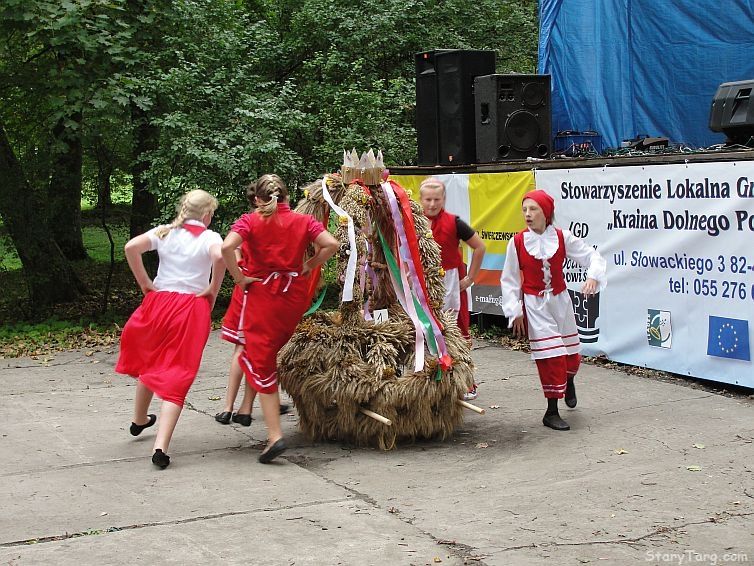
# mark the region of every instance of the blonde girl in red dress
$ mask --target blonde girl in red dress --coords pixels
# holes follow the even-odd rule
[[[327,261],[338,249],[338,241],[313,217],[294,212],[289,208],[287,187],[277,175],[267,174],[257,179],[255,196],[257,207],[255,212],[243,215],[232,227],[222,246],[222,253],[234,282],[248,293],[243,318],[244,348],[239,357],[239,362],[247,382],[258,393],[268,435],[267,446],[259,457],[259,462],[268,463],[286,450],[281,428],[276,358],[279,350],[290,338],[310,303],[308,274],[315,267]],[[245,274],[236,263],[235,251],[243,242],[252,251],[247,260]],[[303,259],[306,249],[312,242],[315,248],[315,255],[304,263]]]
[[[125,247],[126,258],[134,276],[144,295],[142,303],[128,320],[122,332],[120,353],[115,371],[137,378],[133,420],[129,431],[134,437],[155,424],[157,417],[147,412],[154,393],[161,397],[160,423],[154,445],[153,463],[164,470],[169,464],[168,447],[183,406],[186,395],[196,376],[210,331],[210,314],[225,273],[225,267],[221,253],[222,237],[207,228],[218,205],[216,198],[202,190],[192,190],[180,199],[177,216],[171,224],[160,226],[130,240]],[[154,281],[150,280],[143,263],[142,254],[155,249],[159,257],[159,267]]]

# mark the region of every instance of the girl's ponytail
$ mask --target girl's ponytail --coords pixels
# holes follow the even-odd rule
[[[269,217],[276,213],[278,202],[287,200],[288,196],[288,190],[281,178],[273,174],[265,174],[256,181],[255,194],[258,203],[257,212],[264,217]]]

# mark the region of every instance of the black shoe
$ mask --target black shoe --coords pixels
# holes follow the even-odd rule
[[[287,448],[287,446],[282,438],[277,441],[265,451],[260,454],[258,458],[258,462],[265,464],[270,462],[277,457],[283,453]]]
[[[556,413],[552,414],[546,414],[543,418],[543,422],[544,426],[551,428],[555,430],[564,431],[570,430],[570,425],[561,418],[559,414]]]
[[[170,457],[166,454],[160,449],[156,449],[152,457],[152,463],[162,469],[164,469],[169,466],[170,462]]]
[[[568,377],[567,384],[565,394],[565,404],[570,408],[575,408],[577,404],[577,400],[574,382],[574,377]]]
[[[130,426],[130,434],[133,436],[139,436],[143,430],[150,427],[154,425],[157,419],[156,415],[152,414],[148,414],[149,419],[147,423],[142,425],[139,425],[132,422]]]
[[[225,425],[229,424],[231,420],[232,414],[232,412],[224,411],[226,412],[221,412],[216,414],[214,418],[219,423]]]
[[[282,415],[288,414],[289,413],[291,409],[289,405],[287,404],[280,404],[280,410],[279,414]]]
[[[235,413],[232,417],[232,421],[242,426],[247,427],[251,425],[252,420],[251,414],[245,414]]]

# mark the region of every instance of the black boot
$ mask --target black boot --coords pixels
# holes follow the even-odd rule
[[[558,400],[553,398],[548,398],[548,408],[543,418],[543,425],[556,430],[563,431],[570,430],[570,426],[559,415],[557,406]]]
[[[570,408],[575,408],[577,404],[577,400],[574,382],[574,375],[569,375],[567,379],[567,384],[565,394],[565,404]]]

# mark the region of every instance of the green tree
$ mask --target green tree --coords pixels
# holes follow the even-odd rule
[[[15,244],[25,272],[32,305],[36,307],[77,299],[83,288],[48,230],[44,222],[35,221],[39,216],[42,205],[39,192],[32,190],[14,153],[2,122],[0,122],[0,177],[3,181],[0,185],[0,212],[10,236]]]
[[[83,185],[97,188],[97,202],[105,204],[112,175],[132,179],[131,233],[135,236],[153,225],[156,217],[171,218],[178,195],[196,186],[220,196],[220,230],[245,207],[242,185],[263,172],[277,172],[294,187],[339,166],[342,148],[382,148],[389,163],[410,164],[416,161],[414,53],[439,48],[495,49],[500,72],[534,72],[536,60],[536,0],[446,0],[387,0],[379,4],[338,0],[5,0],[0,11],[0,110],[5,152],[3,172],[15,181],[3,182],[0,212],[21,258],[39,257],[34,238],[25,237],[19,227],[33,224],[52,234],[69,257],[82,257],[79,204]],[[29,281],[37,279],[39,265],[29,260],[23,265]],[[76,284],[50,298],[75,297]],[[42,293],[34,291],[34,300],[45,301]],[[46,243],[45,253],[60,253]]]

